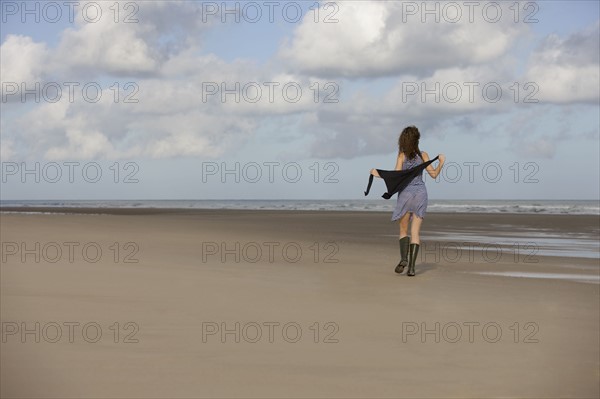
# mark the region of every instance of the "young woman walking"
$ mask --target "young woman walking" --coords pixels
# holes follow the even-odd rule
[[[428,197],[426,188],[421,172],[411,180],[399,193],[396,206],[391,221],[399,221],[399,233],[400,261],[395,269],[395,273],[403,273],[404,269],[408,266],[407,276],[415,276],[415,265],[420,243],[420,229],[427,209]],[[398,171],[411,169],[430,160],[428,154],[424,151],[420,151],[419,147],[420,133],[416,126],[408,126],[401,133],[398,142],[399,151],[395,170]],[[425,169],[431,177],[435,179],[441,171],[446,157],[442,154],[438,154],[439,162],[435,169],[430,163]],[[370,174],[381,177],[377,169],[372,169]],[[410,230],[411,236],[408,236],[409,222],[411,222]]]

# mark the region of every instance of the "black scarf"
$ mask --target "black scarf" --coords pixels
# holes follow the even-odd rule
[[[390,199],[395,193],[399,193],[407,187],[409,183],[434,161],[438,159],[438,155],[435,158],[409,169],[403,170],[384,170],[376,169],[380,177],[384,179],[388,191],[381,196],[385,199]],[[366,197],[369,194],[371,186],[373,182],[374,175],[370,174],[367,190],[364,192]]]

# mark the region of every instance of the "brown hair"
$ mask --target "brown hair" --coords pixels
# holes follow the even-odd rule
[[[411,125],[405,128],[400,135],[398,140],[399,154],[404,153],[407,159],[413,159],[417,154],[422,157],[419,149],[419,145],[420,133],[417,127]]]

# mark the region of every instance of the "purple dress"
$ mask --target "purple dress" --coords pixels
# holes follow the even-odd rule
[[[428,200],[427,190],[421,174],[420,174],[411,181],[405,189],[399,193],[396,206],[392,216],[392,221],[397,221],[408,212],[411,212],[418,217],[423,218],[426,212]],[[402,167],[402,171],[416,166],[424,162],[417,154],[415,157],[409,160],[405,158]]]

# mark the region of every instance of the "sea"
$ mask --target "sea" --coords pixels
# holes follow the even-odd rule
[[[391,212],[395,206],[396,200],[370,199],[372,200],[0,200],[0,212],[2,207],[58,207],[75,208],[79,207],[94,208],[153,208],[176,209],[215,209],[270,210],[344,211],[369,212]],[[600,215],[600,200],[437,200],[429,199],[427,212],[460,213],[495,213],[518,214],[554,214],[577,215]]]

